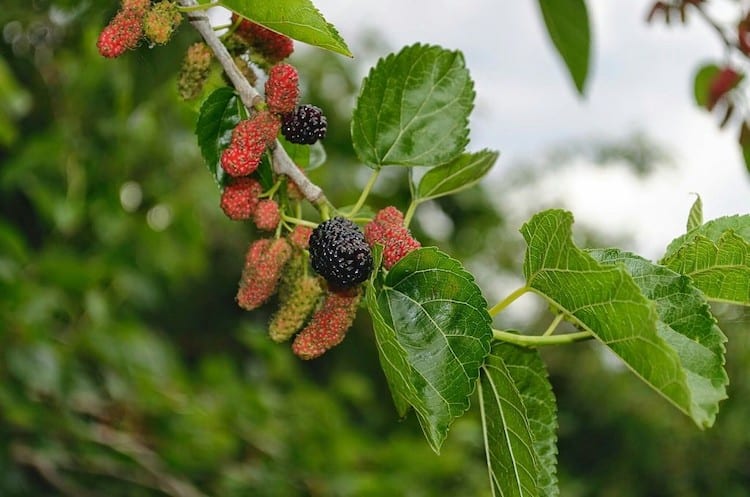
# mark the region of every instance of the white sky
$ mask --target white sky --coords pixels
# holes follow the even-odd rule
[[[582,99],[573,91],[572,83],[548,40],[535,0],[516,1],[474,0],[459,3],[439,0],[362,0],[355,2],[315,0],[315,4],[355,50],[364,31],[378,30],[394,50],[417,41],[463,51],[477,90],[476,107],[472,116],[472,151],[490,147],[503,153],[489,181],[501,181],[504,172],[525,160],[538,159],[552,147],[591,139],[624,138],[639,130],[668,150],[675,164],[644,181],[632,179],[622,171],[595,171],[581,164],[546,181],[535,192],[522,192],[514,199],[519,226],[532,212],[554,205],[571,208],[577,220],[615,235],[632,234],[635,245],[626,248],[656,260],[670,240],[684,231],[686,215],[694,199],[690,192],[699,192],[703,198],[705,220],[729,214],[750,212],[750,176],[746,173],[736,141],[737,126],[718,131],[718,117],[696,108],[692,100],[692,76],[700,62],[722,59],[723,49],[715,35],[696,17],[687,26],[644,23],[650,1],[587,1],[593,21],[594,50],[586,97]]]

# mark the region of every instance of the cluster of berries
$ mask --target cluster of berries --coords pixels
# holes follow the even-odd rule
[[[266,302],[277,293],[279,306],[269,325],[269,335],[275,342],[283,342],[294,336],[292,351],[302,359],[311,359],[318,357],[341,342],[354,321],[361,298],[360,288],[335,289],[324,283],[318,278],[307,274],[307,259],[303,250],[308,248],[312,230],[302,226],[298,226],[285,237],[274,239],[261,239],[252,243],[248,250],[237,296],[238,305],[247,310],[253,310]]]
[[[152,43],[164,44],[168,41],[182,20],[182,16],[178,11],[176,3],[169,1],[162,1],[152,5],[150,0],[122,0],[121,8],[115,16],[102,31],[97,39],[97,48],[102,56],[110,58],[118,57],[127,50],[135,48],[144,36]]]
[[[272,199],[259,200],[261,190],[259,182],[249,177],[257,170],[266,151],[275,145],[275,141],[283,122],[289,122],[288,116],[297,116],[301,108],[304,120],[295,118],[296,125],[289,128],[289,133],[306,143],[312,143],[325,134],[325,119],[316,107],[317,112],[309,113],[306,109],[313,106],[297,106],[300,94],[298,73],[293,66],[285,63],[279,63],[270,68],[265,87],[266,110],[256,112],[248,119],[242,121],[235,127],[229,144],[222,153],[220,162],[223,170],[232,178],[223,191],[221,202],[222,209],[231,220],[242,220],[252,218],[258,228],[264,230],[274,230],[280,221],[279,204]],[[288,194],[290,198],[300,196],[299,190],[293,183],[289,182]],[[321,122],[323,127],[323,133],[320,128]],[[309,141],[312,134],[315,138]]]

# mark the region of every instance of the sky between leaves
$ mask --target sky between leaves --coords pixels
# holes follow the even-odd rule
[[[331,0],[315,0],[315,4],[356,52],[363,31],[377,30],[393,50],[415,42],[434,43],[463,51],[477,91],[476,105],[471,122],[471,149],[492,148],[503,153],[488,181],[499,181],[508,170],[525,161],[539,159],[549,148],[589,140],[624,139],[638,130],[665,147],[674,163],[645,180],[633,179],[622,169],[590,170],[585,161],[546,181],[533,191],[523,191],[504,202],[520,224],[534,211],[564,203],[575,213],[577,223],[586,223],[613,235],[633,235],[633,245],[625,247],[653,259],[659,258],[668,242],[683,230],[694,191],[703,197],[705,219],[750,210],[750,178],[745,171],[733,131],[719,132],[715,117],[697,108],[692,102],[692,77],[699,64],[707,60],[721,60],[722,50],[716,37],[697,19],[685,26],[647,25],[644,21],[650,2],[643,0],[628,3],[588,2],[593,24],[594,51],[586,98],[579,98],[549,42],[535,2],[494,2],[490,0],[470,0],[459,7],[446,1],[365,0],[353,5]],[[368,68],[375,60],[362,64]]]

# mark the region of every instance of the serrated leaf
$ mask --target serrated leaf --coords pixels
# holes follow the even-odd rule
[[[703,211],[702,200],[700,195],[696,194],[696,199],[691,207],[688,218],[686,227],[687,231],[697,228],[703,224]]]
[[[386,165],[415,166],[436,166],[450,162],[460,155],[468,142],[468,117],[472,109],[474,95],[473,84],[461,53],[434,46],[416,44],[380,60],[364,80],[353,115],[351,128],[353,145],[359,159],[370,167],[377,168]]]
[[[347,56],[353,57],[345,42],[334,27],[326,20],[310,0],[277,0],[266,2],[259,2],[255,0],[222,0],[221,5],[246,18],[293,39]]]
[[[399,414],[404,417],[409,406],[413,407],[428,442],[435,452],[439,451],[453,420],[466,411],[482,363],[489,352],[492,333],[485,300],[471,275],[463,269],[460,263],[432,246],[411,252],[394,266],[381,282],[370,280],[366,297],[367,306],[372,318],[381,363]]]
[[[521,231],[528,245],[524,262],[524,273],[529,288],[546,299],[554,306],[566,313],[573,322],[590,332],[620,358],[638,377],[684,412],[690,412],[691,402],[686,376],[677,354],[657,333],[657,315],[654,305],[643,295],[633,279],[623,267],[601,265],[572,242],[572,214],[559,210],[548,210],[536,215],[522,227]]]
[[[231,140],[232,131],[239,122],[241,117],[241,103],[234,90],[228,87],[224,87],[216,90],[209,95],[201,106],[196,125],[197,140],[206,165],[218,185],[222,187],[225,180],[225,173],[220,163],[221,152],[227,147]]]
[[[538,495],[546,497],[556,497],[559,493],[556,475],[557,454],[556,441],[557,419],[555,399],[546,372],[546,368],[537,351],[502,342],[495,342],[485,368],[489,368],[495,360],[501,359],[520,398],[531,436],[533,452],[535,459],[534,473]],[[488,455],[491,482],[499,482],[492,489],[500,495],[514,495],[513,490],[503,487],[503,483],[512,481],[502,476],[502,468],[507,468],[513,461],[506,461],[500,464],[500,471],[496,471],[490,461],[502,459],[503,445],[495,443],[487,445],[486,450],[496,452],[493,456]],[[486,398],[485,376],[480,386],[480,396]]]
[[[750,244],[731,229],[722,234],[716,242],[702,235],[695,236],[691,241],[685,244],[675,253],[664,260],[664,264],[676,272],[690,276],[695,284],[709,299],[713,300],[745,305],[750,305]]]
[[[491,352],[483,366],[478,389],[482,423],[489,475],[493,496],[524,497],[535,497],[539,495],[537,484],[537,460],[533,445],[533,439],[525,406],[514,380],[500,355]]]
[[[714,242],[718,241],[724,233],[730,230],[746,241],[750,241],[750,215],[746,214],[744,215],[738,215],[721,217],[711,220],[692,230],[674,239],[668,246],[664,257],[662,263],[672,256],[686,244],[689,243],[699,236],[703,236]]]
[[[590,38],[591,38],[589,20],[586,4],[584,0],[539,0],[540,9],[550,38],[566,66],[579,94],[583,94],[588,72],[591,47]]]
[[[719,409],[718,403],[727,397],[726,392],[728,377],[724,368],[725,343],[726,338],[718,326],[702,293],[692,283],[689,277],[652,263],[636,255],[615,249],[589,251],[594,260],[607,264],[620,264],[627,270],[646,297],[655,303],[658,316],[657,330],[660,337],[677,352],[686,375],[691,401],[689,414],[699,427],[712,427]]]
[[[462,190],[469,188],[478,182],[491,168],[499,156],[498,152],[485,150],[475,153],[464,153],[450,163],[430,169],[421,179],[417,191],[419,202],[443,196],[450,195]]]
[[[716,64],[707,64],[700,67],[696,73],[694,79],[694,98],[697,105],[701,107],[708,108],[709,106],[709,90],[712,82],[721,69]]]

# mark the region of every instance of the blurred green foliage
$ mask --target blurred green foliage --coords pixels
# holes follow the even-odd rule
[[[413,416],[398,421],[378,362],[368,317],[362,312],[345,343],[322,358],[306,364],[266,337],[264,329],[270,308],[246,314],[235,305],[234,296],[245,249],[253,234],[247,225],[228,221],[218,207],[219,192],[199,157],[194,135],[195,106],[176,99],[176,73],[185,48],[197,36],[185,25],[171,45],[151,49],[144,46],[116,60],[103,60],[95,50],[96,35],[115,10],[114,2],[10,0],[0,10],[0,410],[0,493],[3,497],[70,496],[378,496],[489,495],[480,428],[475,411],[455,423],[440,457],[430,451]],[[744,422],[750,418],[750,342],[746,310],[729,308],[722,311],[729,342],[730,399],[724,403],[715,428],[702,434],[590,343],[545,351],[560,406],[560,465],[562,496],[742,496],[750,486],[750,436]],[[522,245],[490,197],[501,195],[509,186],[495,183],[429,204],[414,229],[425,245],[437,244],[471,266],[492,267],[491,274],[519,273]],[[292,61],[300,67],[307,100],[323,108],[329,118],[328,164],[309,174],[338,206],[354,202],[369,172],[354,162],[347,122],[363,68],[335,55],[300,48]],[[403,170],[386,173],[372,196],[373,207],[407,205],[408,189]],[[529,326],[542,326],[548,315],[529,316]],[[448,227],[439,233],[429,224],[437,218]]]

